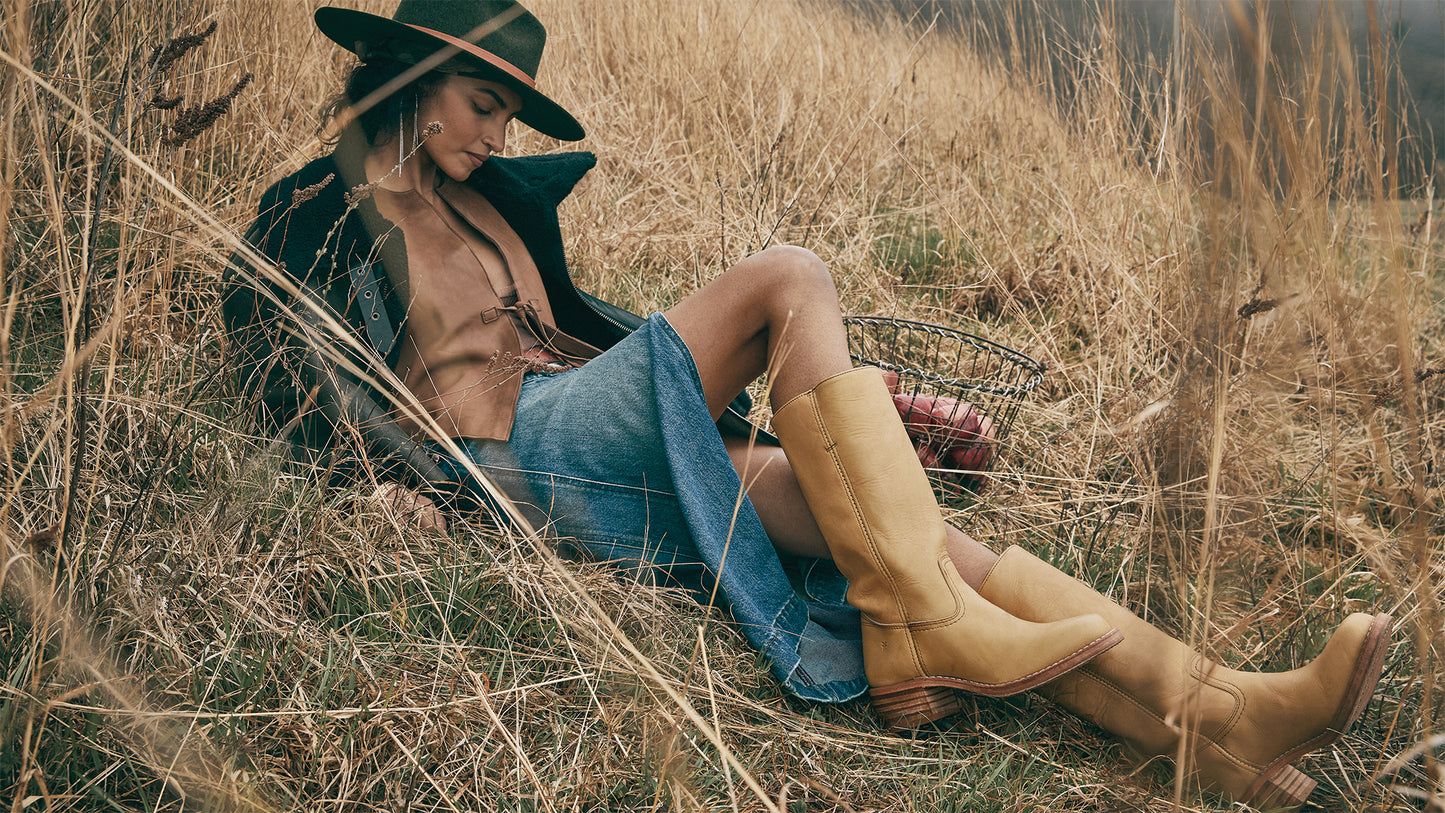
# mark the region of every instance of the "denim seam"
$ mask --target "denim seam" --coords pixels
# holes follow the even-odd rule
[[[638,486],[535,470],[510,468],[492,465],[480,466],[485,470],[511,473],[557,481],[565,481],[578,487],[600,491],[617,490],[641,492],[676,499],[676,492],[655,489],[644,486]]]

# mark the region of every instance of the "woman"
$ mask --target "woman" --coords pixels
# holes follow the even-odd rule
[[[392,19],[329,7],[315,13],[321,32],[362,58],[333,114],[354,115],[333,152],[268,190],[248,239],[288,274],[312,306],[238,285],[225,303],[250,375],[260,376],[263,413],[296,429],[306,445],[334,447],[351,435],[385,476],[436,496],[488,499],[460,462],[413,440],[417,422],[380,406],[387,402],[348,371],[382,360],[473,462],[532,518],[591,553],[720,598],[790,691],[809,699],[838,703],[868,690],[886,725],[917,726],[957,710],[956,691],[1001,696],[1035,688],[1152,754],[1182,755],[1200,784],[1262,807],[1296,807],[1315,786],[1289,763],[1335,739],[1362,711],[1378,679],[1390,626],[1389,616],[1352,615],[1313,664],[1290,673],[1257,676],[1215,666],[1083,585],[1014,547],[999,556],[945,523],[879,371],[851,368],[834,285],[824,264],[802,248],[776,247],[746,259],[664,313],[642,321],[576,291],[565,268],[555,207],[594,162],[585,154],[499,159],[513,118],[564,141],[583,138],[581,125],[535,86],[546,31],[514,0],[403,0]],[[766,371],[780,448],[748,441],[742,391]],[[793,594],[777,552],[833,561],[837,571],[815,567],[807,600]],[[339,359],[323,339],[318,312],[331,312],[352,328],[363,352]],[[408,489],[399,493],[424,507],[431,499]]]

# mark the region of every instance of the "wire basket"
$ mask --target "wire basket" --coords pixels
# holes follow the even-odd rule
[[[923,465],[949,488],[963,487],[977,493],[987,482],[986,472],[993,466],[1024,400],[1041,382],[1045,367],[1033,358],[1003,345],[951,328],[917,321],[871,316],[845,316],[844,320],[852,360],[884,369],[894,402]]]

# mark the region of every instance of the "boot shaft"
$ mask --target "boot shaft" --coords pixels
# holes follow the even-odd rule
[[[937,564],[946,557],[944,520],[929,483],[894,408],[880,370],[866,366],[829,378],[775,410],[772,424],[796,473],[806,500],[841,571],[849,582],[848,601],[880,628],[950,620],[960,611],[958,599],[948,588]],[[832,544],[843,539],[860,540],[860,545]]]

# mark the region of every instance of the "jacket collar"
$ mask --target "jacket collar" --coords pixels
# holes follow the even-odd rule
[[[510,201],[525,201],[533,205],[555,209],[570,193],[583,176],[596,164],[596,156],[589,152],[570,152],[513,158],[492,157],[467,180],[468,184],[490,198],[496,204],[500,203],[494,194],[500,192]]]

